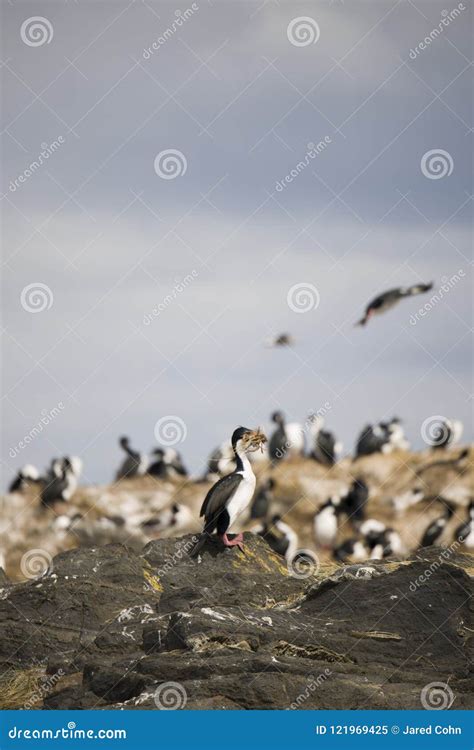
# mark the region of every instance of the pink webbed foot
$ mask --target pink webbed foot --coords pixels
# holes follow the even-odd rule
[[[229,547],[238,546],[241,551],[245,550],[244,549],[243,544],[243,536],[241,533],[236,535],[233,539],[229,539],[225,532],[221,537],[224,546]]]

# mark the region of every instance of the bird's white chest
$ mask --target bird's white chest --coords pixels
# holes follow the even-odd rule
[[[332,544],[337,534],[337,518],[334,512],[333,508],[326,508],[316,515],[314,522],[314,529],[316,538],[319,543],[323,545],[327,545]]]
[[[245,470],[242,474],[243,478],[227,506],[227,510],[230,518],[229,527],[237,520],[240,515],[244,513],[251,501],[255,490],[256,482],[256,478],[252,470]]]

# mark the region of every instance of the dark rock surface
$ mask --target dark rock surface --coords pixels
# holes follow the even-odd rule
[[[440,549],[429,549],[409,562],[386,561],[347,567],[323,566],[303,578],[291,577],[283,560],[275,555],[261,538],[246,534],[246,552],[222,548],[217,540],[206,545],[197,560],[189,556],[195,540],[192,536],[151,542],[140,555],[120,545],[75,550],[57,555],[48,574],[28,582],[4,587],[0,604],[0,660],[4,671],[16,677],[41,666],[48,676],[61,675],[44,694],[40,708],[98,708],[155,709],[164,706],[192,709],[323,708],[421,708],[421,689],[434,682],[445,683],[452,708],[468,708],[471,691],[468,650],[473,631],[470,606],[472,557],[459,554],[440,559]]]

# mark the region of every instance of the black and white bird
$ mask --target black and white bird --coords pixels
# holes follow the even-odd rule
[[[77,482],[78,478],[70,457],[66,457],[59,460],[59,464],[55,464],[51,472],[46,476],[44,485],[41,492],[41,502],[43,506],[48,507],[60,501],[68,501],[74,493],[77,486]]]
[[[270,477],[264,481],[256,493],[251,506],[250,515],[250,519],[265,519],[269,515],[269,511],[274,499],[275,480]]]
[[[336,539],[338,530],[339,498],[330,498],[323,503],[316,513],[313,520],[313,525],[314,535],[317,546],[327,550],[333,550]]]
[[[392,504],[394,509],[397,514],[401,514],[409,508],[419,503],[424,497],[424,490],[420,487],[417,486],[398,495],[392,498]]]
[[[22,492],[27,488],[29,484],[35,484],[42,481],[41,480],[40,474],[37,468],[32,465],[27,464],[20,469],[10,484],[8,491],[9,493]]]
[[[356,443],[355,455],[355,459],[368,455],[380,452],[386,452],[389,441],[386,430],[379,425],[373,425],[369,424],[364,427],[359,436]]]
[[[365,541],[370,550],[370,559],[383,559],[389,557],[404,555],[404,550],[400,535],[393,528],[386,528],[380,532],[371,532],[366,536]]]
[[[207,465],[207,469],[203,477],[204,481],[215,481],[216,478],[224,476],[234,472],[236,468],[235,455],[232,446],[231,441],[228,440],[223,442],[220,446],[213,450],[208,459]]]
[[[236,465],[235,471],[230,474],[219,479],[208,492],[201,508],[200,515],[204,517],[204,528],[200,538],[192,552],[193,556],[197,554],[209,536],[216,530],[225,547],[237,546],[242,550],[243,534],[237,534],[234,538],[229,539],[228,532],[237,519],[246,511],[252,500],[255,490],[256,478],[247,454],[262,448],[266,440],[265,435],[258,430],[253,430],[243,427],[238,427],[234,432],[231,439]]]
[[[396,450],[410,450],[410,445],[405,436],[404,430],[402,426],[401,421],[398,417],[393,417],[389,422],[381,422],[380,425],[386,436],[387,441],[382,450],[385,452],[390,452]]]
[[[426,284],[421,283],[408,287],[400,287],[389,290],[379,295],[370,302],[367,306],[363,317],[356,325],[365,326],[368,321],[373,315],[377,315],[386,312],[397,304],[403,299],[409,297],[425,293],[432,289],[433,282]]]
[[[181,455],[174,448],[157,448],[152,451],[153,458],[147,469],[147,474],[160,478],[166,478],[183,476],[187,476],[187,471],[184,465]]]
[[[290,457],[303,455],[305,446],[303,427],[299,424],[295,423],[286,423],[283,413],[279,411],[272,413],[271,420],[275,423],[276,427],[269,440],[269,456],[271,461],[278,461]]]
[[[126,454],[126,456],[116,473],[116,480],[132,478],[144,475],[146,471],[148,462],[145,455],[133,450],[131,447],[129,438],[124,436],[119,439],[119,444],[120,446]]]
[[[368,559],[370,555],[370,552],[364,543],[364,542],[356,538],[350,538],[343,542],[334,549],[333,554],[334,559],[339,562],[344,563],[349,561],[355,563],[364,561]]]
[[[175,535],[184,529],[193,525],[193,516],[191,510],[186,506],[180,503],[174,503],[168,508],[166,508],[144,521],[140,525],[142,532],[151,537],[157,536],[169,531]]]
[[[431,522],[426,529],[419,545],[420,549],[434,545],[440,538],[453,514],[454,510],[452,506],[446,504],[444,514]]]
[[[274,515],[271,519],[269,523],[264,523],[259,527],[252,529],[253,533],[257,533],[265,539],[273,551],[283,557],[289,562],[293,560],[298,547],[298,537],[295,531],[286,523],[282,519],[280,515]]]
[[[310,457],[323,464],[329,466],[334,465],[339,459],[343,450],[343,446],[341,442],[337,440],[333,433],[324,429],[324,421],[322,417],[311,415],[308,417],[311,446]]]
[[[474,549],[474,500],[471,499],[468,509],[468,515],[467,520],[456,528],[454,535],[454,540],[463,544],[466,549]]]
[[[369,488],[361,476],[354,479],[354,480],[347,494],[341,498],[341,502],[340,507],[342,512],[346,514],[353,525],[356,526],[364,520],[365,516],[365,509],[369,496]]]

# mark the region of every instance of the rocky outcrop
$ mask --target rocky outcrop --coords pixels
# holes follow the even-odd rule
[[[28,699],[27,691],[18,689],[24,674],[35,687],[35,708],[203,708],[226,709],[289,708],[421,708],[421,690],[435,681],[443,683],[452,708],[468,708],[470,695],[468,647],[473,630],[470,615],[472,557],[460,555],[441,556],[438,548],[401,563],[391,561],[341,567],[334,565],[303,568],[295,578],[261,538],[245,534],[246,552],[223,548],[217,540],[207,543],[197,558],[189,556],[196,540],[193,536],[150,542],[140,554],[120,545],[74,550],[57,555],[49,571],[39,579],[13,585],[3,580],[0,604],[0,660],[5,674],[0,691],[9,706],[21,707]]]

